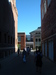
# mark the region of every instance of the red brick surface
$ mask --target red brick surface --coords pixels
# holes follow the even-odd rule
[[[21,50],[23,50],[26,46],[25,42],[26,44],[26,37],[25,33],[18,33],[18,36],[21,36],[21,42],[18,42],[18,44],[21,44]]]
[[[44,42],[47,41],[47,49],[48,49],[48,40],[52,39],[53,40],[54,45],[53,44],[54,48],[53,49],[54,49],[54,61],[56,61],[56,38],[55,38],[56,37],[56,0],[51,0],[51,3],[50,4],[49,7],[47,7],[47,12],[45,14],[43,19],[41,18],[41,32],[42,32],[41,37],[42,37],[42,42]],[[42,10],[42,4],[44,0],[41,0],[41,10]],[[47,50],[47,53],[48,53],[48,50]],[[43,40],[45,40],[43,41]],[[46,0],[47,1],[47,0]],[[42,12],[41,12],[42,13]],[[55,34],[55,35],[54,34]],[[54,36],[53,36],[54,35]],[[50,36],[51,36],[51,37]],[[50,37],[50,38],[49,37]],[[48,55],[47,56],[48,56]]]

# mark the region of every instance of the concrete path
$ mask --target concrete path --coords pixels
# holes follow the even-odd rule
[[[34,54],[32,51],[31,53],[28,57],[27,55],[27,59],[26,57],[27,61],[26,63],[23,63],[22,59],[22,55],[20,53],[19,57],[17,54],[13,54],[6,59],[5,58],[2,62],[0,59],[1,65],[2,63],[2,68],[0,70],[0,75],[40,75],[40,73],[38,72],[36,72],[36,68],[34,60]],[[47,59],[48,58],[43,57],[43,64],[42,71],[41,75],[56,75],[56,64]]]

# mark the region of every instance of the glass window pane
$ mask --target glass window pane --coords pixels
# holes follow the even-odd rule
[[[44,11],[42,6],[42,20],[44,16]]]
[[[47,0],[48,2],[47,1],[49,7],[51,0]]]
[[[18,36],[18,40],[20,43],[21,39],[21,36]]]
[[[47,9],[46,8],[46,0],[45,0],[44,5],[44,10],[45,14]]]

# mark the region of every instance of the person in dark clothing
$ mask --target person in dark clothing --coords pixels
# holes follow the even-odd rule
[[[36,49],[35,56],[35,61],[36,63],[38,51]]]
[[[42,55],[40,51],[38,51],[36,60],[36,64],[37,72],[39,70],[41,74],[42,62]]]
[[[31,48],[27,47],[27,55],[29,55],[30,51],[30,49]]]
[[[24,62],[26,62],[26,52],[24,48],[23,50],[23,55],[22,53],[23,61]]]

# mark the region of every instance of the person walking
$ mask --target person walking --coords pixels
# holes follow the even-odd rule
[[[37,72],[40,72],[41,74],[42,64],[42,54],[39,49],[37,53],[36,64],[36,68]]]
[[[24,48],[23,50],[23,54],[22,55],[24,64],[26,61],[26,52]]]

